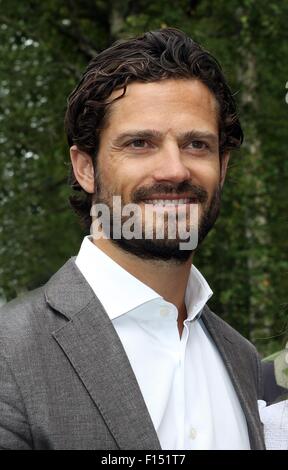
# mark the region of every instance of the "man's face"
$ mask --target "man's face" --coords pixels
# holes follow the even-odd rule
[[[121,196],[122,204],[133,203],[139,204],[143,215],[143,224],[145,224],[144,208],[146,203],[155,212],[161,203],[165,205],[165,211],[177,210],[177,224],[190,224],[189,203],[198,203],[199,215],[199,242],[203,239],[215,222],[219,210],[221,177],[219,151],[219,136],[217,102],[213,95],[206,86],[197,80],[169,79],[161,81],[149,83],[133,83],[128,86],[125,96],[112,104],[106,128],[102,130],[97,161],[97,174],[95,178],[95,202],[106,203],[112,211],[112,197],[116,195]],[[179,237],[172,239],[168,238],[166,226],[164,239],[152,239],[114,240],[119,246],[141,257],[186,261],[192,252],[179,251]],[[121,90],[113,93],[111,99],[121,95]]]

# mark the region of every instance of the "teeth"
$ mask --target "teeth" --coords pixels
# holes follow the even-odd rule
[[[163,206],[171,205],[175,205],[186,204],[190,203],[190,199],[188,198],[184,198],[186,199],[177,199],[173,200],[161,199],[157,199],[147,200],[144,202],[148,204],[159,205],[165,205]]]

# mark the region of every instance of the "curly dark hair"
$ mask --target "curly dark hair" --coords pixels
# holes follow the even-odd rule
[[[213,56],[180,30],[173,28],[166,28],[160,30],[148,32],[139,37],[118,41],[100,53],[90,62],[79,83],[68,98],[68,105],[65,118],[65,128],[69,146],[76,144],[78,148],[91,156],[95,170],[100,133],[106,123],[110,104],[124,96],[127,86],[132,82],[152,82],[170,78],[183,79],[196,78],[206,85],[214,95],[219,105],[219,150],[220,158],[228,150],[239,148],[243,140],[243,134],[237,113],[235,101],[218,62]],[[76,179],[71,165],[69,181],[72,188],[77,191],[81,191],[84,197],[70,196],[70,203],[75,211],[80,217],[84,226],[88,229],[91,224],[90,212],[92,200],[92,195],[83,190]],[[116,89],[123,89],[123,94],[109,102],[110,94]]]

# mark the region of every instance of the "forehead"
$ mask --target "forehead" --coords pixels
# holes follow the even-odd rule
[[[110,105],[107,123],[107,127],[114,131],[123,132],[131,127],[139,129],[151,127],[165,132],[166,128],[185,131],[182,127],[193,128],[196,126],[198,130],[218,132],[218,122],[219,106],[215,97],[203,83],[196,79],[167,79],[159,81],[146,83],[134,82],[128,85],[124,96]],[[123,89],[114,91],[111,95],[110,99],[114,99],[123,93]]]

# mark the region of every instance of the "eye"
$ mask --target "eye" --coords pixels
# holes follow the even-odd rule
[[[146,140],[142,139],[135,139],[132,141],[128,142],[128,146],[135,149],[143,149],[147,148],[148,144],[148,142]]]
[[[189,147],[190,145],[192,149],[199,150],[203,150],[208,148],[208,146],[205,142],[198,140],[194,140],[187,146]]]

